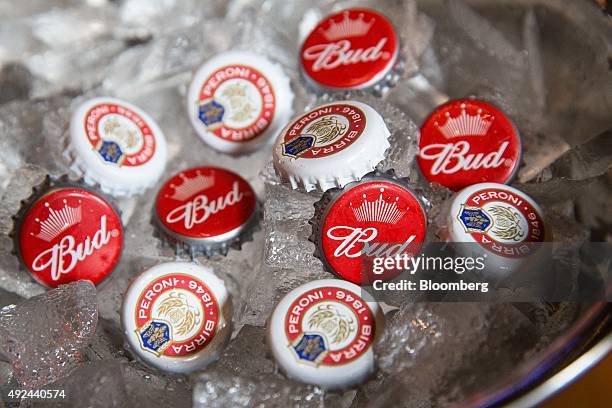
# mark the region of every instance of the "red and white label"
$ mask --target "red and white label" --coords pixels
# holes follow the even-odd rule
[[[283,136],[282,154],[294,158],[303,158],[312,159],[326,157],[342,151],[354,143],[363,133],[367,122],[365,113],[356,106],[344,103],[337,103],[323,106],[309,111],[293,122]]]
[[[398,41],[393,26],[386,17],[372,10],[356,8],[345,10],[329,16],[320,22],[304,41],[301,51],[301,58],[302,68],[310,79],[319,84],[326,87],[344,89],[358,88],[372,85],[389,71],[396,62],[398,51]]]
[[[116,103],[102,103],[91,108],[86,114],[84,123],[87,140],[105,162],[123,166],[139,166],[148,162],[154,156],[156,145],[155,136],[150,126],[145,119],[129,108]],[[109,146],[104,146],[106,142]]]
[[[472,193],[467,199],[456,216],[467,233],[479,244],[490,251],[507,258],[518,258],[526,256],[534,252],[539,246],[534,244],[544,241],[545,236],[545,227],[542,217],[536,208],[520,194],[511,190],[492,188],[487,188]]]
[[[112,271],[120,256],[122,248],[122,231],[121,220],[111,205],[90,191],[76,188],[64,188],[53,191],[36,201],[25,215],[20,228],[20,254],[23,261],[36,279],[48,286],[53,287],[79,280],[88,280],[97,285]]]
[[[400,271],[388,271],[380,275],[373,275],[372,270],[374,259],[417,254],[425,237],[426,231],[426,220],[424,211],[418,200],[410,191],[395,183],[384,181],[369,181],[351,188],[334,201],[324,220],[321,235],[318,237],[325,261],[334,272],[344,279],[357,284],[371,283],[374,279],[390,279],[397,275]]]
[[[259,136],[268,128],[274,117],[276,102],[275,92],[268,78],[255,68],[245,65],[227,65],[217,70],[206,79],[201,88],[199,98],[199,112],[200,120],[206,127],[209,132],[224,140],[234,142],[243,142],[251,140]]]
[[[178,272],[160,277],[152,281],[141,293],[137,301],[134,317],[137,331],[144,331],[149,329],[152,325],[161,323],[170,327],[169,333],[162,331],[165,337],[161,343],[161,347],[153,350],[158,356],[177,357],[183,357],[191,355],[205,348],[214,337],[217,331],[220,313],[218,302],[212,291],[204,282],[190,275]],[[152,351],[149,343],[149,347],[142,347],[146,351]],[[150,340],[155,334],[145,337]]]
[[[312,289],[299,296],[291,305],[285,317],[285,332],[291,348],[296,353],[297,361],[303,364],[313,364],[327,366],[337,366],[345,364],[360,358],[370,347],[375,336],[376,325],[373,313],[367,304],[360,296],[346,289],[331,286]]]
[[[181,236],[189,238],[207,238],[216,237],[231,232],[247,223],[253,215],[256,205],[256,196],[248,182],[238,175],[228,170],[215,167],[200,167],[186,170],[169,179],[162,187],[157,197],[156,204],[156,212],[159,219],[167,229]]]
[[[457,191],[467,186],[483,182],[506,183],[511,179],[519,163],[521,146],[520,139],[514,126],[504,113],[495,107],[482,101],[458,100],[444,104],[432,112],[421,128],[418,161],[423,174],[431,182],[435,182]]]

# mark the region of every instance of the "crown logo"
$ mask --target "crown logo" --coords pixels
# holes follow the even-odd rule
[[[460,105],[461,109],[461,113],[459,116],[452,118],[449,112],[444,113],[447,120],[445,124],[441,126],[436,122],[435,124],[443,135],[448,139],[461,136],[482,136],[486,135],[491,125],[492,125],[493,117],[486,119],[482,117],[482,109],[478,109],[476,115],[469,115],[466,111],[466,103]]]
[[[361,222],[380,222],[388,224],[395,224],[401,220],[405,213],[397,208],[397,202],[400,197],[395,197],[395,201],[391,204],[383,200],[383,196],[384,188],[381,188],[379,198],[373,201],[367,201],[365,193],[363,196],[364,200],[359,207],[353,207],[351,202],[351,207],[356,219]]]
[[[351,19],[349,16],[349,12],[347,9],[343,14],[343,18],[340,22],[336,22],[332,19],[330,22],[329,26],[326,30],[321,29],[323,35],[327,40],[334,41],[343,38],[364,36],[367,34],[374,22],[373,18],[368,22],[364,21],[364,14],[360,13],[357,19]]]
[[[179,185],[171,184],[170,187],[174,188],[174,193],[170,197],[175,200],[184,201],[193,196],[213,186],[214,184],[214,176],[204,176],[198,171],[195,177],[188,178],[181,172],[179,175],[183,182]]]
[[[66,199],[63,200],[64,206],[61,210],[57,211],[50,207],[49,203],[44,204],[49,212],[49,216],[42,222],[38,217],[34,220],[40,224],[40,231],[37,235],[31,234],[47,242],[51,241],[72,226],[77,224],[81,221],[82,213],[81,206],[74,208],[68,206]]]

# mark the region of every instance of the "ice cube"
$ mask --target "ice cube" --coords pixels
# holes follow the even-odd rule
[[[0,202],[0,287],[23,297],[29,297],[44,292],[44,288],[33,280],[30,274],[20,264],[19,260],[12,252],[14,248],[14,241],[10,235],[14,229],[14,221],[12,217],[17,214],[21,206],[21,201],[29,197],[32,192],[32,187],[43,182],[47,172],[36,166],[25,166],[16,171],[7,179],[6,191],[0,190],[1,197]]]
[[[188,27],[192,27],[197,24],[202,22],[206,19],[224,16],[227,2],[218,0],[214,0],[203,2],[196,0],[163,0],[159,1],[139,0],[126,0],[121,3],[120,10],[120,19],[121,25],[132,30],[144,30],[150,35],[157,35],[174,31]]]
[[[122,365],[123,384],[126,392],[127,398],[124,402],[126,406],[137,408],[145,408],[154,406],[165,407],[186,407],[191,406],[192,394],[190,381],[187,377],[180,375],[174,375],[163,373],[145,366],[137,362],[130,362]]]
[[[314,246],[308,239],[311,233],[311,227],[308,222],[314,213],[313,203],[320,198],[320,193],[307,194],[294,190],[286,185],[267,183],[265,187],[266,191],[266,200],[264,204],[264,215],[263,222],[265,245],[263,252],[262,264],[252,281],[253,289],[246,293],[246,311],[244,315],[245,323],[261,326],[267,318],[276,301],[283,295],[298,285],[312,280],[333,277],[329,273],[325,272],[320,261],[313,256]]]
[[[117,11],[115,6],[93,7],[84,5],[63,9],[51,8],[42,13],[31,16],[28,20],[35,38],[44,43],[47,47],[60,49],[69,46],[73,48],[81,47],[86,44],[103,40],[108,40],[117,20]]]
[[[231,406],[236,407],[268,406],[273,407],[319,407],[326,406],[343,408],[351,406],[354,392],[350,391],[343,394],[327,393],[318,388],[304,385],[272,375],[266,375],[255,377],[236,375],[229,373],[213,373],[203,372],[195,381],[193,397],[193,408],[221,407]]]
[[[90,87],[99,82],[113,57],[127,45],[120,39],[114,38],[118,10],[114,4],[81,4],[70,7],[50,7],[34,14],[14,19],[0,19],[0,63],[8,61],[21,63],[25,65],[33,77],[30,94],[35,97],[46,97],[65,90],[79,90]]]
[[[128,399],[123,382],[124,380],[121,372],[124,362],[116,359],[106,359],[99,361],[82,363],[70,373],[70,375],[44,387],[42,389],[55,390],[61,390],[64,396],[48,400],[35,400],[33,407],[47,407],[58,408],[67,406],[97,408],[113,408],[126,407],[125,403]]]
[[[494,56],[518,68],[524,60],[524,56],[519,48],[517,48],[513,42],[509,40],[504,32],[500,31],[499,27],[473,9],[463,0],[457,1],[447,1],[446,4],[455,23],[473,42],[476,47],[483,52]]]
[[[104,91],[120,97],[131,98],[147,95],[159,88],[182,86],[186,84],[191,80],[191,71],[195,69],[209,57],[231,46],[230,39],[225,31],[226,25],[220,20],[210,19],[206,24],[175,32],[155,38],[150,42],[129,48],[122,53],[112,62],[104,79],[103,84]],[[181,107],[185,101],[181,100]]]
[[[606,174],[582,180],[555,179],[542,183],[530,183],[515,186],[528,194],[543,207],[545,214],[549,212],[576,220],[580,220],[580,224],[590,230],[606,230],[609,223],[609,204],[612,197],[609,186],[609,176]],[[566,225],[562,223],[552,223],[553,232],[566,237],[569,241],[573,232],[564,232]],[[576,224],[573,222],[567,227],[571,228]]]
[[[27,58],[25,64],[38,81],[32,90],[32,96],[38,98],[48,97],[63,92],[79,93],[100,83],[106,76],[112,61],[125,47],[125,43],[120,40],[110,38],[93,46],[89,45],[82,48],[76,47],[69,47],[37,53]]]
[[[598,176],[609,170],[612,165],[612,129],[595,136],[584,143],[575,147],[563,155],[550,166],[548,177],[559,178],[566,178],[574,180],[580,180]]]
[[[0,16],[12,19],[29,16],[45,12],[51,9],[63,9],[85,4],[98,7],[104,6],[108,4],[109,0],[49,0],[41,3],[39,0],[21,0],[17,3],[11,0],[0,0]]]
[[[223,280],[232,298],[232,307],[233,311],[232,322],[232,328],[234,333],[238,332],[246,320],[250,320],[244,315],[247,313],[248,301],[257,283],[257,279],[260,274],[263,248],[263,232],[260,231],[254,235],[253,241],[247,242],[243,244],[241,250],[230,250],[226,256],[218,255],[210,259],[200,257],[196,260],[204,265],[212,268],[217,276]]]
[[[384,170],[393,169],[399,177],[407,177],[414,182],[418,181],[418,177],[416,158],[418,151],[418,141],[419,129],[412,119],[396,107],[388,103],[381,102],[371,99],[365,99],[380,113],[391,133],[389,140],[391,146],[387,153],[387,158],[378,166]]]
[[[110,359],[82,363],[67,377],[45,387],[47,389],[64,390],[65,398],[61,399],[39,401],[33,406],[40,407],[50,406],[59,408],[66,406],[99,408],[104,407],[133,407],[137,408],[154,407],[187,407],[191,405],[191,394],[189,381],[186,377],[178,375],[169,375],[146,367],[136,362],[129,362],[124,359]]]
[[[12,292],[0,288],[0,308],[21,302],[23,299],[22,297]]]
[[[33,77],[27,68],[20,64],[16,63],[10,63],[0,67],[0,105],[9,101],[26,99],[29,97],[32,86]]]
[[[267,351],[267,345],[265,341],[266,329],[249,325],[245,325],[230,344],[218,361],[201,373],[193,375],[194,386],[193,397],[193,407],[256,406],[260,405],[273,406],[303,406],[312,407],[328,406],[349,407],[355,392],[325,392],[319,388],[303,384],[287,379],[282,375],[278,373],[275,364]]]
[[[527,61],[529,69],[529,78],[535,99],[534,106],[538,113],[543,113],[546,106],[547,89],[544,76],[544,71],[541,52],[540,35],[540,30],[536,15],[532,7],[525,14],[523,24],[523,38],[524,46],[527,56]]]
[[[314,245],[307,240],[311,233],[311,228],[308,222],[314,214],[314,203],[321,198],[321,193],[312,193],[308,194],[292,189],[286,185],[266,185],[266,201],[264,207],[264,224],[266,231],[265,264],[274,267],[309,270],[320,267],[320,262],[312,256]]]
[[[0,312],[0,350],[10,361],[20,384],[27,388],[36,388],[54,381],[68,374],[80,359],[83,350],[91,340],[95,332],[98,316],[95,287],[89,281],[78,281],[67,285],[63,285],[46,293],[33,297],[18,304],[5,307]]]
[[[97,328],[95,334],[83,353],[85,359],[94,362],[102,360],[108,360],[126,358],[126,352],[123,346],[124,344],[124,337],[120,327],[112,322],[102,318],[99,318]]]
[[[405,302],[400,308],[386,323],[385,331],[375,349],[380,372],[359,390],[355,406],[368,406],[383,407],[391,401],[409,400],[417,404],[445,406],[462,400],[466,395],[461,393],[481,389],[483,382],[492,383],[491,377],[464,375],[470,372],[496,372],[502,368],[514,367],[517,359],[537,341],[537,334],[532,324],[510,304],[456,303],[415,303]]]
[[[2,135],[0,158],[3,163],[0,168],[5,167],[10,174],[26,164],[35,165],[55,174],[60,174],[67,171],[67,163],[62,156],[64,149],[64,136],[70,119],[69,104],[71,99],[63,95],[34,101],[17,101],[0,106],[0,131]],[[33,185],[21,187],[31,189]]]
[[[533,179],[545,169],[569,150],[570,146],[558,134],[552,133],[540,133],[529,136],[523,143],[523,149],[522,156],[523,166],[519,167],[518,180],[523,183],[527,182]]]

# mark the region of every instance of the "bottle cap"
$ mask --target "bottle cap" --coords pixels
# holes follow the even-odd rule
[[[420,132],[418,161],[422,172],[429,181],[438,183],[456,191],[473,184],[484,182],[506,183],[512,180],[520,164],[521,150],[521,141],[517,130],[508,117],[499,109],[487,103],[476,100],[455,100],[442,105],[435,109],[424,122]]]
[[[191,122],[201,139],[213,148],[221,152],[231,154],[241,154],[253,152],[267,143],[271,143],[281,127],[290,119],[292,112],[293,94],[291,90],[289,79],[280,66],[271,62],[267,58],[250,52],[240,51],[229,51],[216,55],[199,68],[192,81],[188,93],[188,110]]]
[[[279,302],[271,316],[268,327],[268,341],[275,359],[287,376],[302,382],[319,386],[326,389],[332,389],[348,387],[358,384],[365,380],[374,369],[374,361],[373,344],[378,333],[382,332],[383,318],[381,309],[377,302],[366,302],[360,294],[365,293],[360,287],[345,281],[333,279],[324,279],[307,283],[291,291]]]
[[[357,284],[369,284],[378,279],[387,280],[396,276],[400,271],[389,270],[382,273],[373,273],[374,258],[392,258],[405,255],[416,255],[420,250],[426,234],[427,218],[421,201],[408,185],[406,179],[398,179],[393,172],[383,173],[375,171],[365,176],[359,181],[348,184],[342,189],[332,189],[327,191],[319,202],[315,203],[315,213],[310,222],[312,229],[311,241],[315,243],[315,256],[321,260],[326,269],[344,279]]]
[[[82,174],[87,184],[98,184],[104,192],[118,196],[127,196],[140,193],[157,182],[164,170],[167,157],[166,141],[163,132],[151,117],[139,108],[125,101],[107,97],[90,99],[77,108],[72,115],[70,126],[70,140],[68,150],[69,155],[73,161],[73,167],[77,173]]]
[[[303,43],[300,54],[302,72],[307,81],[316,88],[339,91],[372,89],[379,92],[396,82],[403,65],[399,54],[399,41],[393,26],[386,17],[373,10],[361,8],[353,8],[340,11],[326,17],[312,30]]]
[[[48,177],[44,184],[35,189],[33,195],[25,202],[16,218],[15,231],[13,235],[17,255],[36,280],[49,287],[55,287],[78,280],[88,280],[97,285],[112,272],[120,257],[123,243],[123,232],[120,216],[113,206],[99,194],[74,182],[69,182],[63,179],[55,181]]]
[[[154,216],[154,222],[163,236],[193,255],[200,254],[211,256],[217,253],[226,254],[230,247],[240,247],[241,243],[250,238],[258,219],[256,195],[249,183],[237,174],[225,169],[214,167],[198,167],[182,171],[165,182],[157,195]]]
[[[493,183],[481,183],[467,187],[456,194],[451,203],[448,223],[449,227],[449,241],[454,242],[475,242],[490,254],[503,258],[513,259],[524,258],[535,252],[538,247],[537,243],[543,242],[546,238],[546,228],[540,207],[534,200],[518,189],[503,184]]]
[[[203,368],[217,358],[229,339],[232,308],[230,298],[223,281],[217,277],[210,268],[188,262],[169,262],[154,266],[137,277],[130,285],[125,295],[122,307],[122,324],[125,336],[133,354],[151,366],[167,371],[179,373],[188,373]]]
[[[318,188],[323,191],[333,187],[340,187],[348,183],[359,179],[365,174],[373,170],[385,157],[385,153],[390,145],[388,140],[390,133],[382,117],[367,104],[356,101],[340,101],[319,106],[294,119],[278,136],[274,149],[274,168],[282,180],[290,183],[293,189],[300,187],[308,191]]]

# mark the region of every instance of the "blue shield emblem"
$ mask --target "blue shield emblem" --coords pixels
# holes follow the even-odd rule
[[[138,330],[137,330],[142,347],[146,350],[150,351],[159,356],[170,344],[171,341],[170,328],[167,323],[160,321],[149,321]]]
[[[111,163],[115,163],[115,164],[119,163],[123,156],[124,155],[119,144],[113,141],[106,140],[101,143],[98,148],[98,152],[103,159],[104,160]]]
[[[482,233],[488,230],[492,224],[492,220],[490,216],[481,208],[475,207],[467,207],[463,206],[459,215],[459,219],[464,226],[467,232],[471,232]]]
[[[292,347],[300,360],[304,360],[310,362],[315,362],[318,358],[327,353],[327,348],[326,348],[324,339],[321,335],[317,334],[303,334],[299,341],[292,346]]]
[[[307,134],[303,134],[294,139],[289,142],[282,145],[283,149],[283,154],[291,157],[296,158],[300,155],[314,146],[315,140],[315,136]]]
[[[224,107],[220,104],[213,100],[208,101],[199,106],[198,115],[199,119],[208,127],[222,122],[225,111]]]

